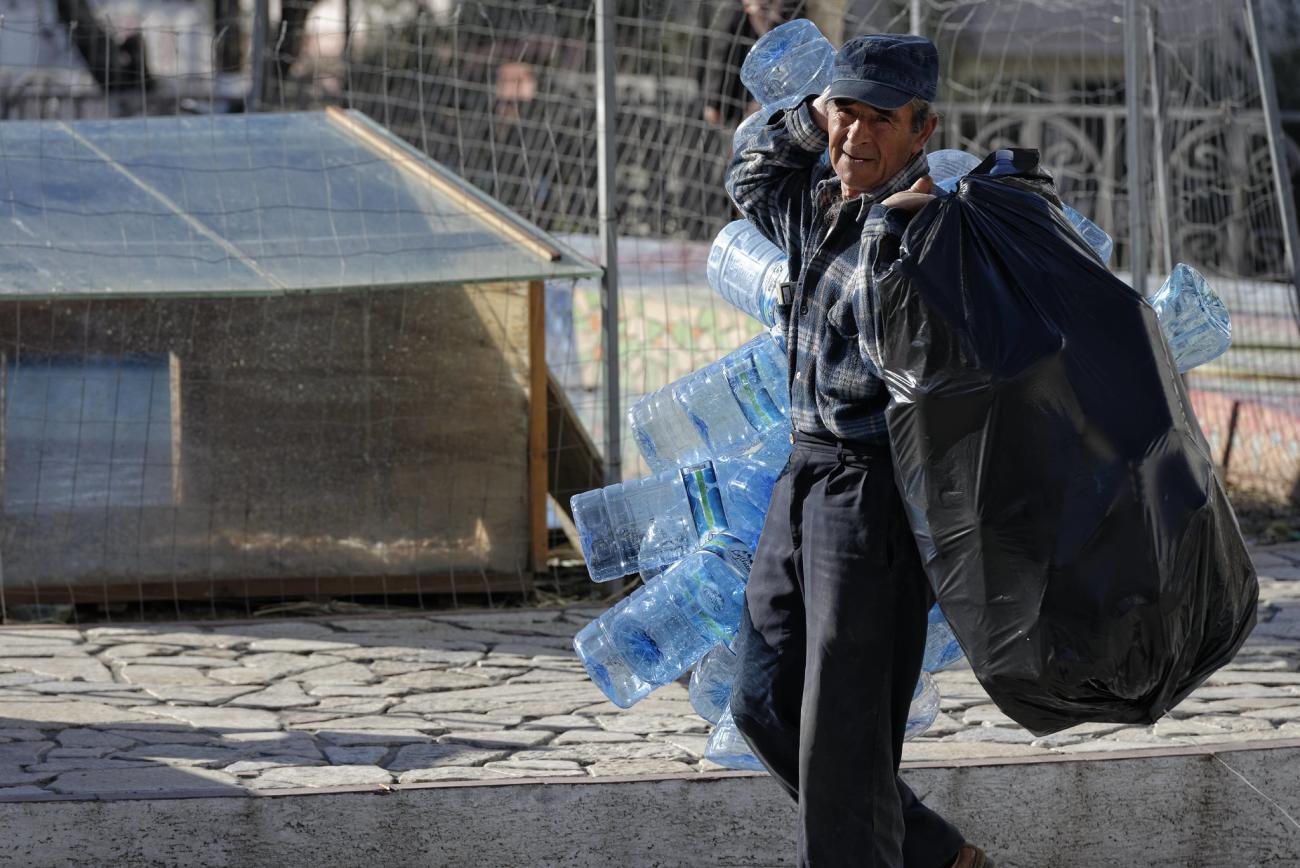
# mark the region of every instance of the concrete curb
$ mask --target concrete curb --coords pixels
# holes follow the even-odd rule
[[[0,866],[312,866],[348,868],[380,861],[389,866],[738,866],[793,865],[794,806],[765,776],[736,772],[577,780],[568,778],[258,792],[239,798],[209,793],[115,795],[112,799],[59,798],[0,803],[0,827],[7,830]],[[1210,747],[910,764],[903,774],[918,793],[995,856],[1000,868],[1124,868],[1128,866],[1241,868],[1300,865],[1300,740]]]

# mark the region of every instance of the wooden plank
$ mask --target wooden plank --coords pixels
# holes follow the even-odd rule
[[[47,586],[34,589],[7,587],[3,592],[6,605],[29,603],[100,603],[105,602],[243,600],[300,598],[320,596],[440,595],[453,594],[459,596],[481,594],[526,593],[532,589],[531,575],[467,572],[457,575],[444,574],[411,576],[356,576],[265,578],[168,581],[90,586]]]
[[[547,261],[555,262],[561,258],[560,251],[547,245],[515,224],[493,212],[483,203],[429,169],[419,158],[388,140],[338,107],[330,106],[325,109],[328,118],[376,152],[421,182],[433,187],[500,234],[507,236]]]
[[[528,291],[528,343],[529,421],[528,444],[530,559],[531,568],[534,573],[545,570],[548,538],[546,515],[547,503],[547,382],[548,371],[545,353],[545,305],[544,282],[530,281]]]
[[[172,503],[177,506],[183,502],[183,450],[182,397],[182,371],[180,359],[176,352],[169,350],[169,378],[171,477]]]
[[[604,486],[604,461],[597,447],[588,434],[582,422],[565,395],[562,385],[547,371],[547,429],[548,437],[547,448],[553,465],[548,486],[549,493],[563,509],[565,515],[571,519],[570,502],[571,496]]]

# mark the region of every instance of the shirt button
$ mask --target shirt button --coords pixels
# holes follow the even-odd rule
[[[808,306],[805,304],[801,304],[799,311],[801,316],[806,316],[808,313]]]

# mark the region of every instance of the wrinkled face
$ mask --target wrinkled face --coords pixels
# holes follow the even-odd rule
[[[932,117],[919,132],[913,132],[912,125],[913,108],[910,104],[894,110],[879,109],[854,100],[838,99],[832,101],[827,110],[830,158],[832,167],[841,182],[845,198],[873,190],[901,170],[912,157],[923,148],[937,123]]]

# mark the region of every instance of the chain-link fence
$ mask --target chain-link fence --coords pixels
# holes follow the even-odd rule
[[[1207,272],[1234,317],[1234,349],[1189,379],[1209,439],[1234,480],[1291,495],[1300,463],[1300,333],[1288,231],[1277,190],[1291,181],[1297,148],[1291,139],[1278,142],[1291,161],[1277,175],[1246,0],[609,0],[616,18],[615,211],[619,235],[619,395],[604,389],[600,280],[551,279],[535,307],[525,287],[496,309],[457,295],[463,322],[479,324],[436,340],[498,346],[493,383],[475,382],[479,401],[450,413],[488,417],[505,404],[520,410],[518,382],[534,375],[511,360],[529,351],[510,332],[536,311],[544,319],[546,376],[533,379],[529,401],[545,401],[549,558],[525,525],[510,532],[483,520],[487,503],[523,496],[489,471],[439,475],[438,464],[457,460],[440,439],[430,456],[410,466],[400,463],[395,419],[418,427],[444,422],[459,382],[444,381],[407,406],[383,390],[413,371],[369,368],[381,332],[357,328],[359,320],[391,325],[392,360],[436,338],[407,328],[405,317],[422,304],[431,322],[450,296],[385,296],[363,278],[356,293],[301,301],[311,309],[281,310],[271,301],[135,302],[145,312],[126,317],[105,294],[89,302],[1,301],[9,322],[61,323],[41,330],[13,325],[2,338],[9,376],[5,410],[7,432],[54,420],[58,410],[32,370],[100,392],[138,355],[153,357],[152,378],[172,383],[176,347],[191,347],[198,332],[228,353],[232,366],[207,379],[187,378],[183,389],[226,382],[239,373],[270,397],[255,409],[235,390],[211,414],[256,412],[262,459],[208,483],[213,498],[108,509],[109,500],[93,500],[99,531],[71,571],[46,585],[22,573],[41,554],[30,540],[82,539],[88,508],[73,499],[48,513],[33,510],[22,486],[39,493],[7,447],[2,588],[25,599],[96,600],[68,576],[82,569],[104,601],[120,599],[109,580],[135,575],[125,596],[237,598],[248,605],[269,592],[286,599],[304,594],[478,602],[502,593],[567,594],[566,568],[576,564],[567,495],[600,483],[610,400],[625,410],[637,398],[729,352],[760,328],[712,293],[704,282],[708,247],[715,233],[734,216],[722,185],[733,128],[753,108],[737,73],[756,38],[782,20],[806,15],[834,42],[863,31],[921,31],[940,46],[942,77],[935,145],[982,153],[1007,144],[1040,148],[1065,200],[1112,234],[1121,275],[1133,271],[1130,191],[1140,190],[1149,290],[1178,260]],[[0,114],[8,121],[190,117],[214,126],[225,116],[319,110],[330,105],[361,113],[509,209],[592,260],[602,257],[597,193],[596,0],[436,0],[429,2],[33,2],[13,9],[0,26]],[[257,467],[281,466],[285,478],[352,465],[348,478],[327,474],[315,498],[339,499],[339,492],[368,489],[369,496],[316,523]],[[1257,10],[1280,85],[1300,70],[1300,13],[1290,3],[1263,3]],[[349,348],[305,371],[257,360],[256,344],[300,351],[309,337],[326,348]],[[323,205],[305,206],[295,193],[267,206],[333,218],[384,205],[330,195]],[[274,140],[245,141],[242,158],[271,159],[280,174],[260,177],[269,185],[304,167]],[[198,141],[155,139],[157,153],[136,154],[126,167],[165,161],[171,148],[206,153]],[[211,465],[177,447],[162,462],[171,480]],[[40,213],[78,208],[57,181],[43,185]],[[1126,154],[1130,114],[1142,115],[1140,183]],[[478,552],[476,559],[421,562],[415,553],[439,545]],[[624,477],[647,472],[628,436],[624,438]],[[421,485],[442,497],[438,509],[397,494]],[[200,546],[202,558],[177,558],[182,527]],[[1143,61],[1134,78],[1125,64],[1125,42],[1136,40]],[[184,197],[171,203],[201,223],[211,216]],[[395,176],[404,150],[378,151]],[[303,157],[314,168],[328,167],[328,147]],[[529,425],[528,411],[499,417],[499,425]],[[287,341],[283,322],[316,324]],[[263,225],[249,238],[260,245],[276,227]],[[296,552],[314,550],[336,554],[306,562]],[[491,421],[472,439],[491,447]],[[170,328],[191,343],[154,339]],[[374,243],[364,221],[349,235]],[[165,420],[184,431],[199,415]],[[365,533],[349,533],[349,509]],[[79,455],[85,432],[67,440]]]

